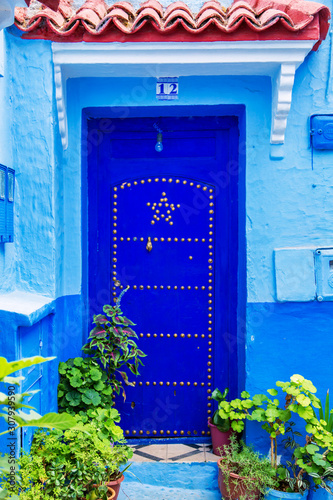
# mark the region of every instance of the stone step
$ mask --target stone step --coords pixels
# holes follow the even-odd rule
[[[160,463],[144,462],[142,463],[133,463],[129,469],[125,472],[125,479],[122,483],[118,500],[208,500],[221,500],[221,495],[218,488],[217,481],[217,465],[214,463]]]

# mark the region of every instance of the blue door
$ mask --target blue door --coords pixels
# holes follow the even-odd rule
[[[101,131],[99,144],[89,160],[89,293],[91,314],[97,313],[103,304],[113,302],[123,287],[130,286],[121,304],[124,314],[137,324],[138,345],[147,355],[135,386],[126,388],[127,402],[117,401],[126,435],[133,437],[191,437],[208,435],[207,420],[213,409],[210,396],[215,387],[230,387],[232,394],[237,386],[237,353],[236,346],[238,222],[237,216],[238,154],[238,126],[236,117],[165,117],[160,119],[149,118],[113,120],[111,130]],[[163,151],[155,151],[157,135],[155,125],[163,132]],[[92,120],[89,126],[101,130],[102,121]]]

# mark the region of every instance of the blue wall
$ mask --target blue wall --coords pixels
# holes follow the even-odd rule
[[[240,192],[241,246],[240,262],[245,263],[239,274],[240,291],[239,318],[239,355],[242,386],[252,392],[260,392],[274,385],[276,380],[287,380],[295,371],[312,379],[322,396],[332,381],[332,307],[330,303],[304,302],[277,303],[273,249],[284,247],[333,247],[333,184],[332,151],[311,151],[309,136],[309,116],[315,113],[333,113],[332,91],[326,96],[327,86],[332,87],[332,81],[327,81],[331,50],[329,37],[316,53],[311,53],[297,71],[282,160],[271,160],[272,148],[269,143],[271,112],[271,81],[264,77],[180,77],[181,96],[177,102],[156,102],[154,93],[141,78],[69,79],[67,91],[69,135],[69,148],[62,151],[57,125],[51,46],[50,42],[21,40],[13,28],[6,35],[8,52],[11,59],[5,86],[0,78],[0,98],[10,104],[9,125],[1,117],[0,130],[8,130],[0,139],[5,162],[16,169],[15,243],[0,247],[0,294],[16,289],[57,299],[53,333],[58,340],[55,351],[61,360],[78,353],[90,319],[84,308],[87,272],[86,229],[85,214],[87,209],[85,177],[86,157],[81,158],[81,133],[87,116],[82,109],[108,107],[110,116],[119,117],[124,110],[145,116],[147,107],[154,107],[156,115],[177,113],[177,106],[189,106],[189,114],[195,114],[195,106],[242,105],[246,111],[241,126]],[[303,272],[296,268],[289,271],[299,278]],[[249,427],[249,436],[258,431]],[[233,341],[226,348],[234,348]]]

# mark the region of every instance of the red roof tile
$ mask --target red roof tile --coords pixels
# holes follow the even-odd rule
[[[56,13],[41,3],[39,11],[34,8],[18,8],[15,12],[15,25],[25,33],[27,38],[43,38],[59,41],[162,41],[211,41],[296,39],[301,40],[319,40],[319,44],[326,37],[330,15],[329,9],[325,6],[315,2],[304,0],[238,0],[227,9],[215,0],[210,0],[204,4],[198,13],[194,14],[184,2],[176,1],[164,9],[157,0],[148,0],[136,11],[129,2],[121,1],[109,6],[102,0],[86,0],[84,4],[75,11],[69,0],[60,0]]]

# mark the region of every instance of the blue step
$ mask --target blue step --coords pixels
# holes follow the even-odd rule
[[[118,500],[221,500],[221,495],[218,488],[217,481],[217,463],[173,463],[141,462],[139,463],[133,463],[130,468],[125,473],[126,477],[122,484]]]

